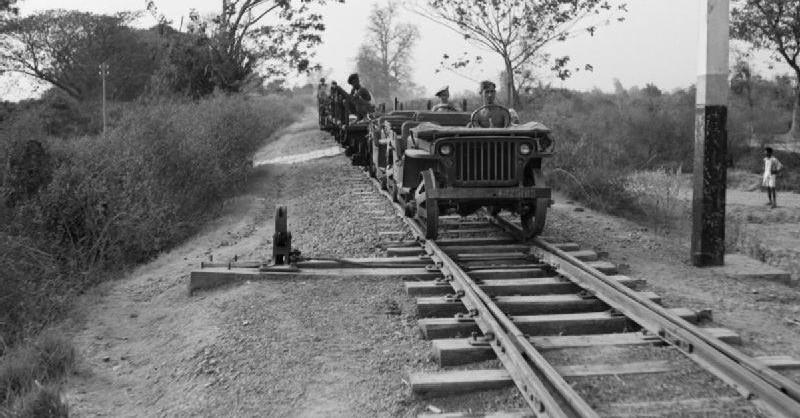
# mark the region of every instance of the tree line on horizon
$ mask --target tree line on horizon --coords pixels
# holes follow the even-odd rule
[[[624,1],[582,0],[570,2],[547,0],[532,2],[517,0],[501,2],[476,2],[468,0],[426,0],[413,7],[411,11],[463,36],[466,43],[497,55],[504,64],[500,72],[501,90],[506,96],[505,103],[510,107],[519,108],[527,106],[521,95],[543,84],[537,75],[546,70],[563,80],[580,71],[592,71],[591,63],[577,65],[571,56],[551,56],[546,48],[575,36],[592,36],[603,27],[626,20],[627,5]],[[800,0],[732,0],[730,33],[733,39],[744,41],[752,49],[772,52],[772,61],[786,65],[792,70],[794,103],[791,110],[792,122],[785,136],[800,141]],[[369,21],[366,41],[361,45],[356,61],[357,71],[367,74],[363,79],[384,99],[403,89],[414,91],[411,75],[410,52],[419,36],[415,25],[395,22],[398,9],[396,3],[390,2],[386,7],[374,6]],[[453,51],[444,51],[438,71],[445,69],[457,72],[484,60],[483,56],[465,52],[459,55]],[[737,58],[732,68],[732,83],[740,83],[744,73],[748,72]]]
[[[157,5],[153,0],[146,1],[146,11],[124,12],[108,15],[72,10],[45,10],[22,16],[17,13],[15,1],[6,0],[0,6],[5,11],[0,19],[0,72],[18,73],[45,82],[78,101],[92,100],[100,97],[99,65],[105,63],[110,67],[107,81],[111,100],[128,101],[147,95],[174,95],[198,99],[215,91],[238,92],[248,85],[260,86],[266,80],[277,80],[292,72],[305,72],[316,67],[311,61],[325,29],[322,15],[313,10],[312,4],[325,4],[326,0],[305,1],[298,4],[288,1],[224,0],[219,14],[204,17],[192,9],[185,27],[178,28],[159,12]],[[157,23],[146,29],[134,28],[132,23],[146,13],[152,14]]]

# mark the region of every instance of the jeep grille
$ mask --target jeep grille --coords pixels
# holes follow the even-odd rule
[[[490,139],[478,138],[462,138],[452,142],[454,149],[456,181],[464,185],[480,186],[485,185],[513,185],[517,183],[516,176],[517,141],[509,139],[502,139],[494,138]]]

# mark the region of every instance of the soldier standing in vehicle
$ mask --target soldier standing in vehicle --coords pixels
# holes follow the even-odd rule
[[[495,127],[508,127],[511,123],[509,111],[504,107],[496,104],[496,84],[490,81],[484,81],[480,83],[480,92],[483,102],[483,106],[479,108],[474,117],[475,126],[484,128]]]
[[[364,119],[370,113],[374,112],[375,108],[371,101],[372,100],[371,95],[367,89],[360,84],[360,79],[357,73],[349,75],[347,82],[352,86],[352,89],[350,95],[353,113],[356,115],[359,120]]]
[[[449,86],[445,86],[436,92],[435,96],[439,98],[440,102],[431,109],[435,112],[455,112],[457,111],[456,107],[452,105],[449,101],[450,95],[449,90]]]

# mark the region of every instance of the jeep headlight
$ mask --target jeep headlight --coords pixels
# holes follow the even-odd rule
[[[444,145],[440,146],[439,151],[441,155],[446,156],[450,155],[452,153],[453,149],[452,145],[448,144],[442,144]]]
[[[524,143],[525,144],[521,144],[519,148],[521,156],[522,155],[528,155],[531,153],[532,149],[530,144]]]

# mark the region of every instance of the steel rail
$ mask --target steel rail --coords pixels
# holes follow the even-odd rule
[[[450,282],[455,291],[464,291],[461,300],[470,313],[462,319],[475,321],[489,344],[506,369],[532,411],[538,417],[577,417],[594,418],[599,416],[574,390],[543,357],[528,340],[526,336],[465,271],[458,266],[434,241],[425,239],[424,231],[415,221],[404,216],[404,211],[380,186],[376,180],[371,179],[377,190],[391,202],[397,214],[409,228]],[[553,396],[553,388],[562,400],[561,404]],[[568,411],[563,410],[562,405],[567,407]]]
[[[734,388],[764,412],[777,417],[800,417],[800,385],[779,374],[759,361],[750,357],[721,341],[706,334],[702,330],[634,291],[614,281],[601,272],[540,238],[534,238],[532,252],[539,260],[552,266],[556,272],[571,280],[648,331],[657,335]],[[490,217],[495,223],[515,235],[520,235],[521,229],[504,218]]]

